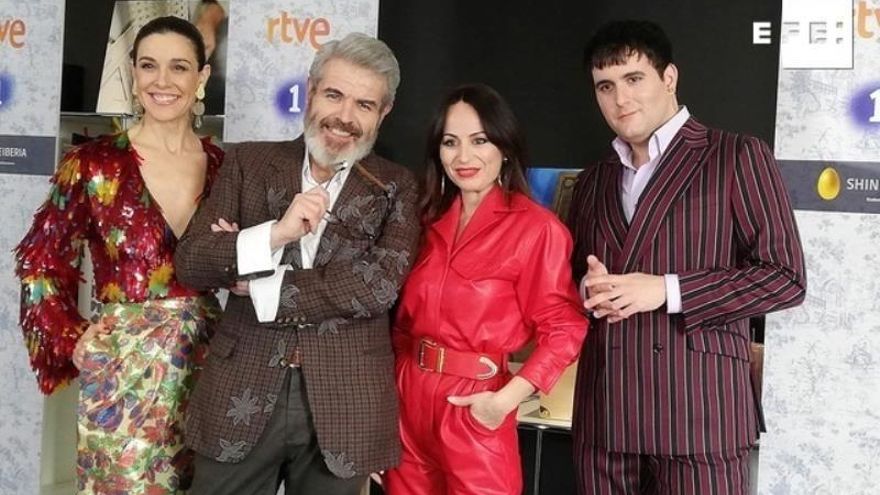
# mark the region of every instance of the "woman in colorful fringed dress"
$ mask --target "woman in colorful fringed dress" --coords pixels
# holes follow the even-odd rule
[[[47,394],[78,376],[81,389],[78,408],[78,492],[92,494],[167,494],[183,492],[188,483],[190,460],[182,438],[182,416],[205,350],[208,323],[220,312],[215,297],[192,290],[176,282],[172,260],[177,240],[184,231],[201,198],[207,195],[222,160],[222,151],[192,130],[193,113],[199,114],[204,85],[210,73],[201,36],[188,21],[164,16],[145,25],[137,35],[132,53],[135,96],[145,111],[142,120],[127,132],[99,138],[70,151],[61,162],[47,200],[36,214],[32,227],[16,249],[17,273],[23,282],[21,324],[40,389]],[[77,304],[80,259],[87,244],[92,255],[96,294],[102,305],[99,321],[92,324],[78,315]]]

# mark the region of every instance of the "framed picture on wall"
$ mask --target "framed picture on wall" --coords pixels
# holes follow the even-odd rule
[[[581,170],[579,169],[534,167],[527,169],[526,177],[533,197],[539,203],[555,212],[560,219],[564,222],[566,218],[571,200],[572,192],[577,176]]]
[[[552,208],[563,222],[567,219],[573,191],[580,170],[569,170],[558,173],[556,188],[553,198]]]

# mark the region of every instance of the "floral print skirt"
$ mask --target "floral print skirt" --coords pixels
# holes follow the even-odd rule
[[[103,305],[102,318],[113,327],[110,333],[96,337],[87,345],[84,365],[80,374],[80,394],[78,408],[77,472],[79,494],[135,494],[159,495],[182,493],[191,481],[191,452],[183,446],[183,415],[206,351],[208,323],[218,317],[220,309],[214,297],[187,297],[148,301],[143,303],[116,303]]]

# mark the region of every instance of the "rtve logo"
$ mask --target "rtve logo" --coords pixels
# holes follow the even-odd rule
[[[9,18],[0,20],[0,49],[2,45],[7,44],[16,50],[24,47],[27,28],[25,22],[21,19],[10,19]]]
[[[326,18],[320,17],[316,19],[308,17],[301,19],[291,15],[285,11],[281,11],[279,16],[267,19],[266,39],[270,44],[275,42],[303,44],[307,40],[316,51],[324,43],[318,38],[323,38],[329,35],[331,31],[331,24]]]

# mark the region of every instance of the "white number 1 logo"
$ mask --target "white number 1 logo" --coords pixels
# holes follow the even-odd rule
[[[880,89],[877,89],[868,96],[873,100],[874,104],[874,110],[873,115],[869,118],[869,122],[880,122]]]
[[[291,87],[289,91],[292,96],[292,104],[290,108],[289,107],[289,112],[294,113],[300,113],[301,111],[299,104],[299,84],[296,84]],[[880,91],[877,92],[880,93]]]

